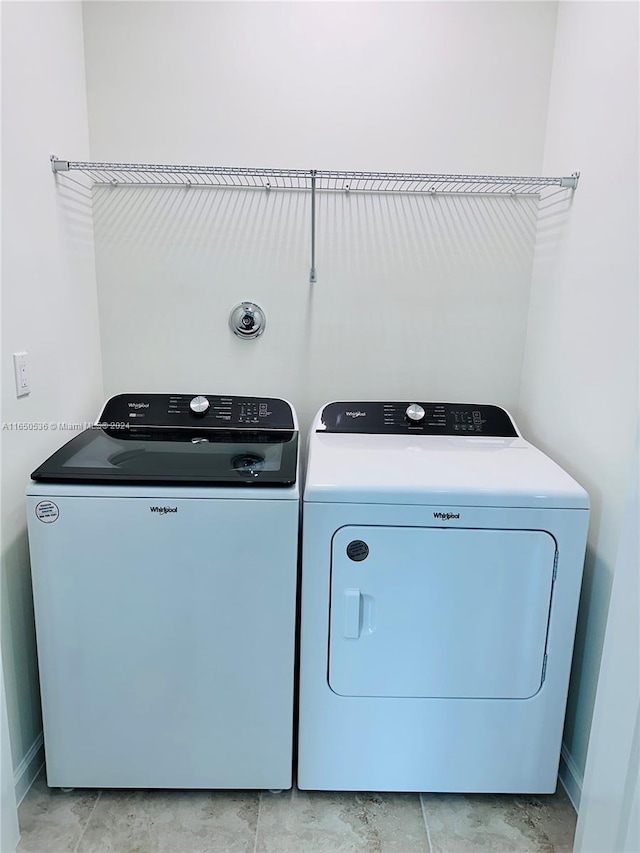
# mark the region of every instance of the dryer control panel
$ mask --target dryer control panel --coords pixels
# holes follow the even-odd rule
[[[108,400],[99,419],[102,424],[125,424],[130,427],[170,429],[180,428],[225,429],[272,430],[294,430],[294,420],[290,405],[283,400],[275,398],[227,396],[194,393],[190,394],[119,394]]]
[[[415,402],[369,402],[333,402],[324,407],[321,417],[322,426],[318,428],[318,432],[370,434],[411,434],[461,436],[517,437],[518,433],[508,413],[499,406],[457,403]]]

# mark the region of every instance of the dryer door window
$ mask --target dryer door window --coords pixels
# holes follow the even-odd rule
[[[346,696],[528,699],[535,694],[542,684],[546,641],[552,593],[556,540],[545,531],[439,528],[344,526],[333,535],[332,552],[329,661],[329,685],[334,692]]]

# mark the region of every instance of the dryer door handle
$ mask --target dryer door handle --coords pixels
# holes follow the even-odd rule
[[[344,589],[344,634],[345,638],[358,639],[360,635],[362,624],[362,597],[360,589]]]

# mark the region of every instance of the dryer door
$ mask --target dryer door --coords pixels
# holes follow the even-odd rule
[[[548,532],[533,530],[344,526],[334,534],[332,546],[329,664],[329,683],[333,691],[344,696],[484,698],[521,699],[532,697],[542,685],[547,631],[551,601],[556,543]]]

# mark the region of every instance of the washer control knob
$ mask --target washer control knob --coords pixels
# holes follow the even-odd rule
[[[210,401],[205,397],[200,395],[193,398],[190,402],[190,408],[193,413],[199,415],[205,415],[210,407]]]
[[[406,411],[406,417],[409,421],[414,423],[418,423],[424,419],[426,413],[423,407],[418,404],[411,404]]]

